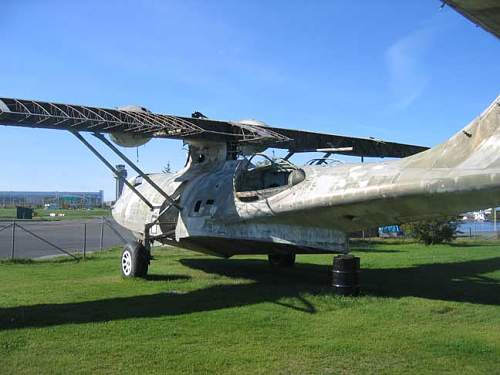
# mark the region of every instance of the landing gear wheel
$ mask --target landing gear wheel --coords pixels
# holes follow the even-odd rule
[[[132,242],[134,243],[129,243],[125,246],[121,256],[121,270],[122,276],[126,278],[141,277],[145,277],[147,274],[149,263],[149,255],[145,247],[141,243],[137,242]]]
[[[291,267],[294,265],[295,261],[295,255],[296,254],[293,253],[289,254],[269,254],[268,256],[268,260],[271,266],[274,267]]]

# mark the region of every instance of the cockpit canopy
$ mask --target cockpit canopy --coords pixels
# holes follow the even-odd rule
[[[239,170],[236,174],[234,183],[236,196],[242,201],[249,202],[267,198],[301,182],[305,179],[305,172],[301,169],[285,159],[272,159],[264,154],[255,154],[247,160],[245,160]]]

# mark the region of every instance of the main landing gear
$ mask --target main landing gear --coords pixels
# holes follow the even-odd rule
[[[360,292],[359,273],[360,275],[360,258],[349,254],[343,254],[334,257],[332,272],[332,284],[335,295],[336,294],[344,296],[358,296]],[[276,253],[267,255],[269,262],[272,267],[281,268],[288,268],[293,266],[295,262],[295,254],[274,254]]]
[[[295,256],[294,252],[289,254],[269,254],[268,257],[269,264],[273,267],[292,267],[295,263]]]
[[[149,263],[151,258],[149,250],[140,242],[131,242],[126,245],[123,250],[121,258],[121,273],[124,278],[143,277],[147,275]]]

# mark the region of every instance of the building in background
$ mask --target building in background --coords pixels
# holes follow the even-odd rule
[[[103,190],[96,192],[40,192],[18,191],[0,191],[0,207],[30,206],[31,207],[45,207],[50,209],[65,208],[88,208],[103,207]]]

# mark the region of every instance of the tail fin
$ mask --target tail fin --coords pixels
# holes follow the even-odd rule
[[[498,96],[481,115],[447,141],[431,149],[407,158],[401,161],[404,166],[410,168],[435,168],[480,169],[496,169],[500,168],[500,96]]]

